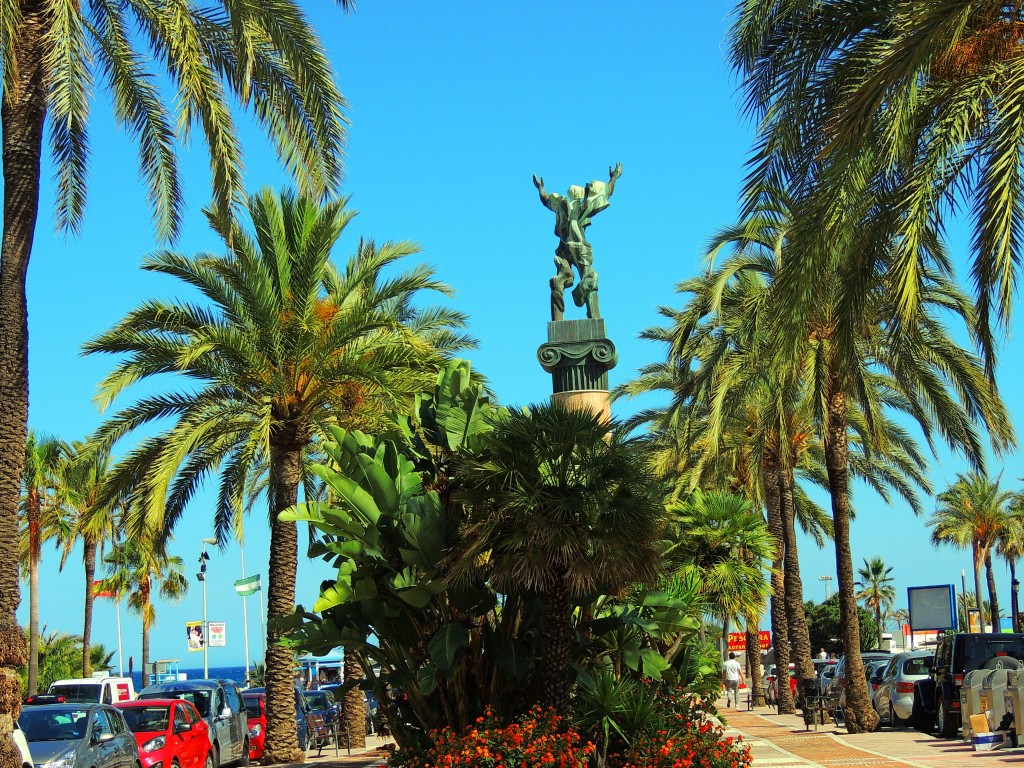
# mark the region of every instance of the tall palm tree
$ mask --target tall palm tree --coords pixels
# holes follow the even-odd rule
[[[1008,520],[1008,506],[1013,499],[1013,493],[999,489],[999,483],[978,472],[957,475],[957,481],[937,496],[937,508],[927,524],[933,528],[931,539],[934,546],[945,543],[961,548],[971,548],[975,583],[975,595],[980,603],[982,567],[986,571],[989,600],[991,604],[992,631],[1000,632],[999,609],[991,563],[991,552],[1006,528]]]
[[[1024,89],[1020,78],[1024,65],[1019,42],[1024,16],[1021,4],[982,0],[924,3],[914,0],[851,3],[842,0],[739,0],[733,34],[733,59],[743,76],[748,108],[764,121],[754,177],[785,175],[827,196],[867,146],[876,157],[871,164],[899,189],[888,212],[879,212],[900,228],[892,277],[901,321],[910,322],[921,305],[918,249],[935,217],[941,219],[959,207],[968,208],[973,232],[971,272],[979,306],[976,328],[983,346],[991,353],[990,315],[1009,323],[1020,253],[1024,186],[1020,173],[1024,126],[1016,114]],[[774,162],[770,156],[778,147],[785,147],[786,162]],[[810,275],[823,262],[812,258],[805,268]],[[874,257],[863,253],[861,266]]]
[[[294,612],[298,538],[295,522],[279,521],[278,514],[297,503],[316,435],[329,424],[369,430],[431,383],[449,355],[473,344],[461,331],[467,318],[449,309],[415,306],[424,292],[451,293],[426,265],[388,277],[384,271],[418,249],[409,242],[362,243],[342,270],[330,261],[331,252],[353,215],[342,198],[322,204],[304,195],[265,189],[247,200],[248,227],[238,222],[227,224],[211,210],[207,218],[230,252],[226,256],[156,253],[144,259],[145,270],[172,275],[198,290],[205,302],[148,301],[86,347],[88,353],[129,354],[100,385],[99,403],[104,408],[133,383],[159,373],[177,372],[180,389],[145,397],[114,415],[97,433],[99,444],[109,444],[150,421],[168,420],[169,426],[131,451],[110,473],[109,493],[116,495],[136,487],[140,503],[126,515],[127,530],[172,529],[197,487],[212,474],[220,478],[213,528],[224,543],[257,475],[264,473],[271,538],[268,577],[268,613],[271,620]],[[293,654],[279,643],[277,623],[269,621],[266,666],[267,706],[282,714],[267,726],[267,761],[301,760],[294,724]]]
[[[114,542],[119,535],[118,520],[121,503],[102,497],[102,486],[112,463],[109,450],[101,447],[95,448],[82,441],[72,444],[72,453],[65,462],[64,473],[67,486],[67,506],[70,517],[67,535],[63,536],[61,566],[61,571],[77,542],[81,541],[83,550],[84,584],[83,656],[82,660],[84,677],[92,673],[91,636],[93,607],[95,592],[94,586],[97,557],[103,557],[105,545]]]
[[[142,618],[142,643],[141,654],[143,687],[149,684],[149,665],[150,631],[157,617],[153,602],[155,597],[177,602],[189,591],[182,557],[169,554],[166,549],[167,540],[156,536],[131,536],[115,545],[105,558],[106,576],[100,583],[103,591],[110,591],[119,598],[127,595],[128,610]]]
[[[38,692],[39,629],[39,595],[38,576],[44,542],[55,534],[54,522],[62,513],[60,506],[65,486],[61,473],[63,463],[69,452],[68,446],[62,440],[30,431],[23,450],[24,458],[20,506],[22,534],[26,547],[30,605],[27,691],[30,696]]]
[[[197,128],[210,157],[213,199],[222,216],[244,197],[242,151],[233,115],[236,105],[250,112],[273,143],[283,166],[316,196],[336,191],[341,180],[345,106],[323,47],[299,3],[289,0],[262,3],[151,3],[138,0],[79,3],[60,0],[29,0],[5,4],[0,12],[0,67],[3,73],[3,101],[0,110],[0,150],[5,175],[0,260],[0,453],[5,458],[0,467],[0,669],[10,673],[20,663],[22,638],[14,617],[20,599],[17,565],[17,513],[28,419],[28,339],[26,281],[39,208],[44,134],[48,134],[56,177],[56,222],[59,230],[78,231],[85,209],[89,157],[88,122],[94,93],[109,94],[115,123],[139,145],[139,166],[160,238],[173,239],[179,230],[184,208],[177,153]],[[0,697],[0,734],[5,754],[13,751],[10,697]]]
[[[571,620],[575,601],[592,594],[614,594],[633,582],[650,582],[659,575],[659,543],[664,508],[637,441],[622,437],[610,423],[588,410],[570,409],[553,402],[499,415],[487,445],[478,456],[464,457],[456,474],[463,478],[465,496],[472,504],[472,517],[467,538],[466,564],[488,556],[491,582],[501,593],[539,593],[543,609],[543,653],[541,665],[541,702],[563,713],[567,710],[571,685],[569,658],[575,635]]]
[[[866,608],[874,611],[877,628],[877,641],[876,648],[881,649],[882,645],[883,624],[882,619],[883,613],[894,604],[896,596],[891,575],[892,567],[887,567],[881,557],[874,557],[864,560],[864,566],[858,569],[859,580],[856,585],[861,588],[856,597],[863,602]]]
[[[1024,555],[1024,498],[1019,492],[1013,494],[1008,506],[1006,524],[998,540],[996,550],[1008,563],[1010,575],[1011,613],[1011,627],[1014,632],[1021,632],[1020,609],[1018,598],[1016,568],[1017,561]]]

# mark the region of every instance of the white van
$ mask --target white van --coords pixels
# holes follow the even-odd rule
[[[131,701],[136,697],[133,682],[130,677],[119,677],[97,676],[98,677],[57,680],[51,684],[47,692],[48,696],[61,696],[67,703],[97,703],[114,704],[124,701]]]

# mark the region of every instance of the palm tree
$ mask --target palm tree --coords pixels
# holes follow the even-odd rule
[[[896,597],[891,575],[892,567],[887,567],[881,557],[874,557],[869,560],[864,559],[864,566],[858,569],[860,580],[856,584],[861,588],[856,597],[863,602],[866,608],[874,611],[877,628],[877,648],[881,649],[883,629],[882,616],[884,611],[894,603]]]
[[[749,109],[764,120],[753,177],[762,178],[784,174],[830,198],[837,182],[861,160],[866,148],[874,157],[870,164],[898,190],[883,217],[900,225],[892,278],[901,322],[910,322],[921,305],[918,250],[935,218],[943,219],[952,209],[968,208],[973,230],[971,271],[979,307],[976,329],[992,365],[992,338],[988,323],[993,312],[1006,325],[1009,321],[1019,260],[1024,188],[1019,171],[1024,125],[1016,116],[1022,93],[1019,39],[1024,16],[1021,4],[976,0],[950,3],[901,0],[852,4],[839,0],[739,0],[733,36],[733,60],[742,73]],[[784,146],[787,160],[774,163],[769,155]],[[806,275],[821,267],[824,262],[811,258]],[[862,253],[861,267],[873,257]]]
[[[667,555],[685,568],[694,568],[699,575],[701,590],[712,616],[723,623],[723,640],[727,640],[730,620],[761,615],[771,590],[764,576],[765,566],[774,559],[776,541],[769,533],[765,522],[746,498],[726,492],[712,491],[707,493],[697,490],[687,498],[669,505],[673,544]]]
[[[38,692],[39,628],[39,600],[38,575],[43,543],[55,534],[54,521],[61,515],[60,502],[64,487],[60,471],[69,450],[67,445],[59,439],[30,431],[24,449],[24,467],[21,486],[22,492],[20,507],[23,535],[26,547],[30,606],[27,691],[30,696]]]
[[[1011,606],[1011,625],[1014,632],[1021,632],[1020,612],[1017,590],[1016,563],[1024,554],[1024,498],[1019,492],[1013,494],[1008,506],[1006,524],[998,540],[996,550],[999,555],[1006,559],[1010,570]]]
[[[927,523],[932,529],[931,542],[936,546],[945,543],[961,548],[970,548],[972,552],[976,598],[981,596],[981,573],[983,566],[986,570],[989,599],[991,604],[992,631],[1000,632],[999,610],[991,562],[991,552],[1006,529],[1008,518],[1008,506],[1013,498],[1012,492],[1000,490],[998,481],[989,480],[984,474],[974,472],[958,475],[955,483],[938,495],[936,511]]]
[[[335,191],[340,183],[345,135],[341,99],[325,51],[299,3],[289,0],[267,3],[186,3],[108,2],[74,3],[46,0],[5,5],[0,13],[0,63],[3,73],[3,106],[0,112],[3,168],[3,231],[0,262],[0,454],[6,457],[0,469],[0,670],[12,674],[23,653],[14,614],[20,601],[17,566],[17,513],[28,420],[28,342],[26,281],[39,207],[43,136],[48,132],[56,177],[56,223],[61,230],[77,232],[85,210],[89,152],[87,127],[93,93],[109,93],[115,123],[139,144],[139,163],[160,238],[173,239],[179,230],[184,205],[176,151],[198,126],[209,153],[214,203],[223,216],[243,198],[242,149],[232,115],[234,105],[248,109],[269,136],[283,165],[316,196]],[[11,697],[0,697],[0,734],[12,733]],[[15,748],[5,737],[5,754]]]
[[[539,593],[543,610],[543,653],[540,672],[542,703],[564,713],[568,708],[571,684],[569,658],[575,635],[571,620],[574,602],[592,594],[614,594],[634,582],[650,582],[658,576],[660,526],[664,513],[658,491],[636,441],[623,437],[597,414],[549,402],[498,416],[491,438],[478,456],[465,457],[455,475],[464,478],[464,497],[473,504],[464,564],[472,564],[485,555],[489,562],[489,579],[501,593]]]
[[[166,540],[153,536],[133,536],[115,545],[104,559],[107,574],[100,584],[102,590],[114,593],[119,599],[126,594],[128,610],[142,618],[142,645],[141,654],[143,687],[149,685],[149,663],[150,631],[157,618],[153,600],[158,595],[163,599],[177,602],[188,592],[188,582],[184,574],[184,562],[181,557],[169,555],[166,549]]]
[[[76,543],[81,541],[83,547],[84,585],[85,593],[83,631],[83,674],[88,677],[92,672],[91,637],[93,606],[95,591],[94,586],[97,556],[103,557],[105,544],[114,542],[118,537],[118,516],[120,504],[103,498],[101,494],[103,482],[111,464],[109,450],[93,447],[83,441],[72,444],[72,455],[65,461],[64,474],[67,479],[68,493],[67,506],[71,516],[68,533],[63,537],[61,566],[62,570]]]
[[[125,517],[128,530],[172,529],[197,487],[211,474],[221,477],[213,527],[220,542],[226,541],[251,489],[266,488],[271,538],[268,577],[268,615],[273,620],[294,612],[298,538],[295,522],[279,521],[278,514],[296,503],[303,483],[305,497],[311,499],[307,466],[316,438],[329,423],[369,430],[427,386],[450,354],[472,345],[472,339],[457,331],[465,326],[466,316],[448,309],[414,306],[423,292],[451,293],[426,265],[386,278],[383,271],[418,249],[409,242],[362,243],[342,271],[330,263],[330,253],[353,215],[342,198],[322,205],[306,195],[265,190],[248,198],[246,209],[251,229],[237,223],[226,224],[211,210],[208,219],[231,253],[225,256],[158,253],[145,258],[144,269],[177,277],[200,292],[207,303],[147,301],[111,330],[85,346],[88,353],[129,354],[100,385],[99,403],[105,408],[127,387],[154,374],[174,372],[181,376],[181,390],[147,396],[113,416],[98,432],[97,442],[108,445],[144,424],[167,418],[171,426],[144,441],[111,471],[108,492],[115,496],[136,487],[140,501]],[[292,652],[277,643],[282,632],[269,621],[266,668],[268,707],[282,714],[267,726],[267,761],[301,760],[294,724]]]

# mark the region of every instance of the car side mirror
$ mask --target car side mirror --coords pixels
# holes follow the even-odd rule
[[[175,727],[175,732],[179,733],[191,731],[193,727],[191,723],[180,723]]]
[[[114,737],[112,733],[104,732],[93,732],[91,739],[91,744],[100,744],[106,742],[111,741]]]
[[[229,706],[225,706],[221,711],[220,718],[225,719],[229,719],[232,715],[232,711]]]

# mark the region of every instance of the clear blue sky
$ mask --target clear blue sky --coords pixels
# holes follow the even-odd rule
[[[457,291],[457,306],[469,314],[482,347],[471,356],[475,368],[487,375],[502,402],[526,404],[549,396],[550,379],[536,362],[536,349],[545,339],[554,238],[552,214],[539,203],[530,175],[541,175],[552,192],[607,176],[608,166],[620,161],[625,169],[611,205],[589,230],[601,286],[601,310],[620,355],[612,386],[662,354],[662,349],[636,340],[641,329],[659,322],[656,306],[679,303],[673,286],[699,270],[707,237],[736,218],[738,190],[752,131],[739,114],[734,79],[725,60],[730,2],[528,3],[365,1],[348,17],[327,0],[304,0],[327,43],[341,89],[350,102],[346,192],[359,212],[336,256],[345,259],[360,238],[416,240],[428,260]],[[156,246],[131,144],[111,124],[105,93],[99,92],[93,110],[90,200],[83,234],[71,239],[52,234],[52,187],[46,182],[29,283],[31,354],[31,426],[71,440],[86,436],[102,419],[90,400],[111,360],[80,357],[80,347],[146,297],[180,295],[179,284],[138,270],[139,257]],[[967,554],[930,548],[924,523],[900,503],[891,509],[863,490],[857,493],[853,546],[855,563],[877,554],[893,567],[902,606],[907,586],[954,582],[970,563]],[[240,573],[238,546],[213,555],[209,568],[209,619],[228,621],[228,648],[210,650],[210,665],[242,664],[241,605],[231,586]],[[56,554],[47,549],[41,577],[41,618],[50,630],[81,632],[81,565],[75,558],[58,574]],[[201,586],[193,582],[190,595],[179,605],[160,604],[152,644],[152,658],[179,657],[201,667],[201,657],[185,651],[183,622],[201,618]],[[189,217],[177,248],[186,253],[220,248],[199,214],[210,189],[204,155],[197,146],[184,160]],[[210,495],[195,501],[176,530],[174,546],[193,574],[201,538],[211,535]],[[268,146],[244,120],[249,187],[283,184]],[[808,599],[823,599],[819,575],[835,573],[833,550],[818,551],[806,540],[800,555]],[[266,570],[268,539],[264,515],[258,511],[249,521],[246,560],[249,573]],[[321,562],[300,562],[299,601],[311,606],[320,580],[332,576]],[[114,611],[108,600],[97,603],[95,640],[115,648]],[[1018,431],[1024,433],[1024,411],[1013,391],[1021,370],[1011,361],[1001,372]],[[963,461],[946,456],[933,464],[933,482],[941,489],[964,468]],[[140,659],[140,624],[124,615],[125,654]],[[1015,456],[1007,462],[1003,481],[1013,485],[1024,472]],[[254,655],[259,644],[254,598],[250,598],[250,636]],[[28,619],[25,596],[18,618]],[[1016,359],[1011,345],[1002,357]]]

